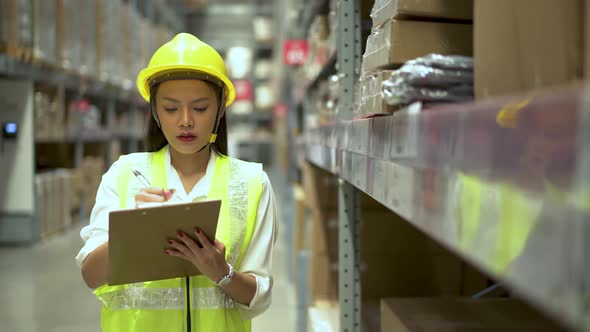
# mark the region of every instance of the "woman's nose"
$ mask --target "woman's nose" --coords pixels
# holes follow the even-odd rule
[[[179,125],[184,128],[191,127],[193,126],[193,121],[191,117],[190,110],[189,111],[188,107],[182,107],[180,113],[180,118]]]

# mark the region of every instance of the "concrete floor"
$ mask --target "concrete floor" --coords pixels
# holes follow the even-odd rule
[[[0,300],[0,330],[15,332],[100,332],[100,303],[83,282],[74,258],[82,244],[78,233],[82,225],[77,225],[68,231],[33,246],[23,247],[0,247],[0,284],[4,290]],[[253,331],[261,332],[272,331],[292,332],[296,330],[296,310],[294,289],[288,278],[287,265],[287,245],[283,240],[287,237],[284,233],[279,236],[275,250],[273,265],[275,282],[273,290],[273,303],[268,311],[253,321]],[[275,189],[277,200],[281,200],[280,189],[280,183]],[[289,229],[284,226],[284,218],[279,226],[279,231]],[[282,215],[288,218],[290,213],[283,209]]]

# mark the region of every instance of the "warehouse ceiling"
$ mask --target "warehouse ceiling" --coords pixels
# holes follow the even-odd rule
[[[273,17],[274,5],[275,1],[265,0],[208,0],[167,0],[168,4],[174,7],[177,12],[185,17],[185,30],[196,35],[201,39],[212,45],[215,48],[222,51],[234,46],[240,46],[251,47],[254,43],[254,30],[253,23],[256,17],[260,16]]]

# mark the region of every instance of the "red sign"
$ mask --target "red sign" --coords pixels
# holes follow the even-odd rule
[[[236,96],[235,101],[252,101],[253,99],[253,91],[252,82],[248,80],[238,80],[233,82],[234,86],[236,90]]]
[[[308,56],[309,50],[309,46],[306,40],[286,40],[283,45],[283,55],[284,63],[288,65],[299,65],[304,64]]]
[[[283,103],[278,103],[280,104],[276,104],[274,108],[274,114],[279,117],[283,117],[287,115],[288,111],[288,109],[287,105]]]

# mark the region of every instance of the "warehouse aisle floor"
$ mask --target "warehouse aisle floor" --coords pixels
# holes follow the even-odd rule
[[[81,279],[80,272],[73,258],[81,246],[79,231],[82,224],[62,234],[31,247],[0,247],[0,283],[3,287],[3,294],[0,298],[0,319],[2,331],[21,332],[100,332],[100,304]],[[286,238],[285,234],[280,234],[275,251],[273,268],[275,279],[273,294],[273,302],[269,310],[253,322],[253,332],[279,331],[290,332],[295,331],[295,295],[293,286],[289,281],[287,269],[287,246],[282,239]],[[280,185],[274,187],[277,194],[277,201],[281,198]],[[279,231],[285,231],[286,227],[281,223]],[[283,217],[290,214],[282,212]]]

